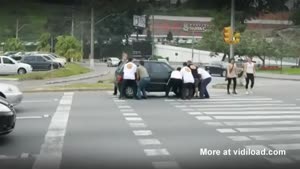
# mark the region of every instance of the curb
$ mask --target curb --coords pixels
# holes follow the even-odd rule
[[[0,78],[0,81],[19,81],[19,79],[17,78]]]
[[[270,77],[260,76],[256,76],[256,78],[260,78],[269,79],[279,80],[283,80],[296,81],[300,81],[300,77],[299,75],[299,79],[289,78],[281,78],[277,77],[279,78],[275,77]]]
[[[93,75],[80,78],[67,80],[49,81],[45,83],[47,84],[56,84],[70,82],[84,80],[95,78],[104,76],[109,74],[111,72],[109,71],[108,71],[102,74]]]
[[[216,84],[211,86],[213,87],[211,88],[216,89],[227,89],[227,84]],[[244,89],[244,85],[240,86],[242,85],[237,84],[236,88],[239,89]]]

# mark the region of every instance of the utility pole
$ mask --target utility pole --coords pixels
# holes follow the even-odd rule
[[[94,25],[95,27],[94,18],[94,9],[92,6],[91,11],[91,33],[90,42],[91,40],[90,44],[91,42],[90,47],[90,57],[89,55],[90,63],[90,68],[93,69],[94,69]]]
[[[194,55],[194,48],[195,34],[195,30],[193,30],[192,33],[192,61],[193,63]]]
[[[154,21],[155,23],[154,14],[154,8],[152,4],[151,8],[152,6],[152,57],[154,55],[155,45],[155,40],[154,37],[155,39],[154,35],[155,37],[154,28]]]
[[[83,30],[84,32],[83,28],[83,24],[81,21],[80,25],[81,29],[81,52],[82,54],[81,61],[83,61],[83,54],[84,50],[83,52],[84,45],[83,38],[84,34]]]
[[[230,37],[231,35],[231,41],[233,38],[233,34],[235,30],[235,0],[231,0],[231,31],[232,29],[231,33]],[[234,45],[232,44],[230,44],[230,53],[229,60],[232,58],[234,58]]]
[[[72,18],[71,31],[71,36],[74,37],[74,7],[72,7]]]
[[[18,38],[19,34],[18,36],[19,28],[19,19],[17,17],[16,24],[16,39],[18,39]]]

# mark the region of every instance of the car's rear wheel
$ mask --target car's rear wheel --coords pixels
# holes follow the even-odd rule
[[[127,88],[126,86],[125,93],[125,97],[128,98],[133,98],[134,95],[133,88],[129,86]]]
[[[20,75],[28,73],[27,72],[24,68],[20,68],[17,73]]]
[[[220,73],[221,77],[225,77],[226,75],[226,70],[224,70],[221,74]]]

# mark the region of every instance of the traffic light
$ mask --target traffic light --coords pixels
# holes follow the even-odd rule
[[[223,31],[224,41],[225,43],[230,44],[232,43],[232,36],[231,38],[232,34],[232,30],[231,27],[224,27]]]
[[[234,34],[234,38],[233,43],[236,44],[240,43],[240,38],[241,36],[239,32],[237,32]]]

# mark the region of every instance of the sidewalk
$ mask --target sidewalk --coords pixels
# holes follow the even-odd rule
[[[280,74],[264,73],[258,73],[260,72],[256,73],[256,77],[259,78],[271,79],[282,80],[300,81],[300,75],[292,75]]]

